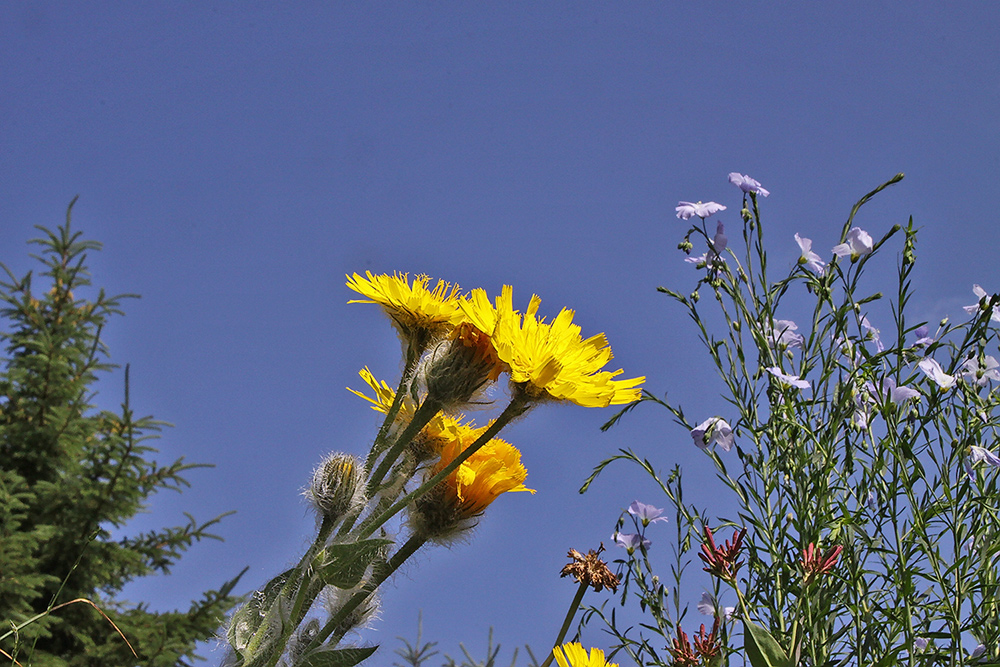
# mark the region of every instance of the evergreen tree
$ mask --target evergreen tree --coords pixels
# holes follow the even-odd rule
[[[149,457],[157,451],[148,444],[165,424],[150,417],[136,417],[129,403],[128,370],[126,366],[124,400],[119,412],[97,411],[93,405],[97,376],[113,367],[100,333],[109,318],[122,313],[119,302],[134,295],[107,296],[102,289],[92,294],[86,263],[87,253],[101,248],[70,229],[71,202],[64,225],[54,232],[38,226],[45,236],[30,242],[40,246],[41,286],[33,285],[32,272],[19,279],[2,264],[8,278],[0,284],[2,332],[5,354],[0,372],[0,624],[0,649],[26,666],[188,665],[195,657],[195,643],[213,637],[237,599],[230,594],[239,577],[193,602],[189,610],[164,613],[115,599],[126,582],[158,571],[166,574],[192,542],[215,536],[206,531],[222,517],[199,524],[191,515],[187,524],[113,540],[110,530],[123,528],[157,490],[187,486],[183,473],[196,466],[180,459],[163,467]],[[83,601],[57,607],[79,598],[91,600],[108,618]],[[115,625],[139,655],[135,658]],[[48,610],[52,612],[25,623]]]

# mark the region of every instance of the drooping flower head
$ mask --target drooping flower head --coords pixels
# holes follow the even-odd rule
[[[468,522],[482,514],[491,503],[506,492],[536,492],[523,485],[528,472],[521,462],[519,449],[496,437],[486,443],[468,458],[436,487],[418,499],[410,517],[414,532],[432,539],[445,538],[469,526]],[[453,432],[453,438],[443,444],[439,460],[428,472],[429,477],[439,473],[474,443],[487,427],[479,429],[458,429]]]
[[[460,287],[439,280],[433,288],[427,288],[431,278],[425,275],[417,275],[410,281],[406,273],[389,275],[385,274],[375,275],[368,271],[365,278],[356,273],[348,277],[347,286],[367,298],[347,301],[350,303],[374,303],[380,305],[390,318],[404,340],[419,356],[431,341],[445,334],[463,320],[459,305],[460,297]]]
[[[728,207],[712,201],[703,203],[699,201],[695,203],[683,201],[679,201],[676,210],[679,219],[687,220],[695,216],[705,219],[717,212],[724,210]]]
[[[869,254],[873,251],[873,241],[871,236],[862,229],[855,227],[850,230],[845,243],[839,244],[832,249],[833,254],[839,257],[850,256],[852,261],[856,260],[862,256]]]
[[[540,299],[533,295],[525,314],[519,315],[511,305],[511,287],[505,286],[503,293],[492,305],[484,294],[474,290],[461,305],[469,322],[490,336],[499,359],[507,365],[512,385],[533,400],[569,401],[585,407],[600,407],[631,402],[639,398],[644,377],[622,380],[614,380],[623,370],[609,371],[602,370],[613,356],[604,334],[600,334],[584,340],[579,326],[573,323],[574,311],[564,308],[550,324],[537,317]]]
[[[744,175],[737,172],[731,172],[728,176],[730,182],[737,187],[743,192],[757,194],[764,197],[769,196],[769,191],[763,188],[759,182],[747,175]]]
[[[607,663],[603,650],[596,648],[592,648],[589,654],[582,644],[575,642],[552,648],[555,660],[559,667],[618,667],[617,663]]]

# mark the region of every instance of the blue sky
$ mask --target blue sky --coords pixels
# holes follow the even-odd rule
[[[697,276],[675,248],[687,226],[673,216],[677,200],[717,200],[730,208],[718,217],[736,228],[740,193],[725,180],[731,170],[752,175],[772,192],[762,207],[774,264],[790,266],[796,259],[795,231],[811,238],[822,255],[834,244],[853,201],[900,170],[907,178],[866,206],[857,222],[876,235],[912,215],[921,229],[912,308],[928,320],[960,315],[975,282],[998,291],[996,205],[1000,155],[1000,10],[993,3],[370,3],[6,3],[0,31],[0,259],[20,273],[30,268],[26,245],[35,224],[58,225],[72,196],[80,194],[73,225],[105,245],[90,261],[97,285],[142,295],[105,332],[115,363],[131,363],[133,407],[175,424],[159,442],[160,456],[216,465],[190,474],[191,490],[157,497],[134,530],[237,510],[218,527],[226,542],[196,545],[170,576],[137,582],[125,595],[163,609],[178,607],[249,565],[242,590],[251,590],[299,556],[314,523],[299,495],[315,463],[329,450],[364,451],[377,426],[377,416],[343,388],[361,386],[356,372],[365,364],[394,385],[399,368],[398,341],[377,308],[346,304],[345,273],[410,271],[496,292],[509,283],[521,307],[536,292],[547,316],[571,306],[586,335],[605,331],[627,376],[646,375],[649,390],[682,403],[695,420],[725,411],[717,382],[684,314],[654,288],[691,289]],[[505,647],[528,642],[541,654],[555,634],[575,587],[557,576],[568,549],[606,544],[619,512],[635,499],[663,505],[650,484],[626,467],[614,468],[584,497],[575,492],[595,464],[621,447],[632,447],[663,469],[683,465],[690,500],[721,515],[733,507],[706,460],[662,410],[641,408],[608,434],[597,429],[613,412],[547,405],[504,432],[522,451],[534,494],[498,499],[467,543],[422,552],[386,590],[380,619],[363,638],[395,649],[397,634],[412,637],[422,608],[426,636],[454,655],[459,641],[480,647],[491,624]],[[103,380],[98,403],[111,408],[122,399],[121,373]],[[887,252],[872,288],[886,287],[895,259]],[[667,567],[668,530],[652,546]],[[691,603],[707,580],[693,567]]]

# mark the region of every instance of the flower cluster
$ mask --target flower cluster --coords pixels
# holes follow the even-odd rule
[[[803,552],[801,564],[804,572],[803,584],[807,586],[818,579],[823,575],[829,573],[835,566],[839,556],[843,549],[842,545],[837,545],[828,549],[824,555],[815,547],[815,544],[810,542]]]
[[[699,556],[707,566],[702,569],[725,581],[734,583],[738,570],[743,563],[738,561],[743,541],[747,532],[746,527],[739,531],[734,531],[732,544],[727,540],[721,547],[716,544],[713,533],[709,527],[705,525],[704,530],[706,538],[706,542],[702,544]]]
[[[719,638],[720,618],[716,616],[711,632],[706,632],[705,625],[701,624],[699,632],[693,638],[693,644],[679,624],[677,628],[677,637],[671,640],[671,645],[668,649],[673,659],[671,663],[672,667],[694,667],[714,665],[722,650]]]
[[[421,354],[436,345],[447,346],[430,359],[423,374],[430,390],[435,384],[456,383],[456,365],[464,362],[475,367],[474,380],[465,379],[457,383],[474,392],[506,372],[514,389],[534,401],[551,400],[572,402],[589,408],[634,402],[641,394],[642,377],[624,380],[614,379],[624,371],[604,371],[613,354],[603,333],[584,339],[579,326],[573,323],[574,311],[564,308],[551,323],[537,316],[541,300],[534,295],[523,314],[513,308],[512,287],[506,286],[493,302],[482,288],[463,295],[457,288],[440,281],[435,289],[427,290],[428,277],[419,276],[410,284],[406,274],[372,276],[369,272],[366,278],[355,274],[348,278],[347,286],[369,298],[362,302],[379,304],[390,317],[411,349],[416,348]],[[437,391],[451,399],[450,392],[442,390]],[[453,352],[457,347],[463,351],[458,356]]]

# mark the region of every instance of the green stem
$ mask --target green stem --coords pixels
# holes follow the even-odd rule
[[[404,430],[397,438],[395,442],[369,480],[368,485],[368,493],[370,497],[378,490],[379,485],[403,450],[423,428],[440,410],[442,406],[440,402],[427,397],[414,414],[410,422]]]
[[[563,642],[571,624],[576,612],[579,608],[589,583],[582,581],[575,596],[572,601],[566,616],[557,636],[552,650],[540,667],[548,667],[554,659],[554,649],[558,648]]]
[[[416,498],[421,496],[449,475],[490,440],[505,426],[512,420],[526,411],[530,406],[529,399],[519,392],[498,417],[474,443],[467,448],[455,459],[414,491],[408,494],[394,504],[380,515],[365,523],[359,532],[358,540],[362,540],[367,538]]]
[[[386,563],[384,568],[379,572],[358,592],[327,622],[306,648],[303,654],[323,644],[326,640],[348,616],[352,612],[366,599],[410,557],[426,542],[426,538],[413,535],[393,555]]]

